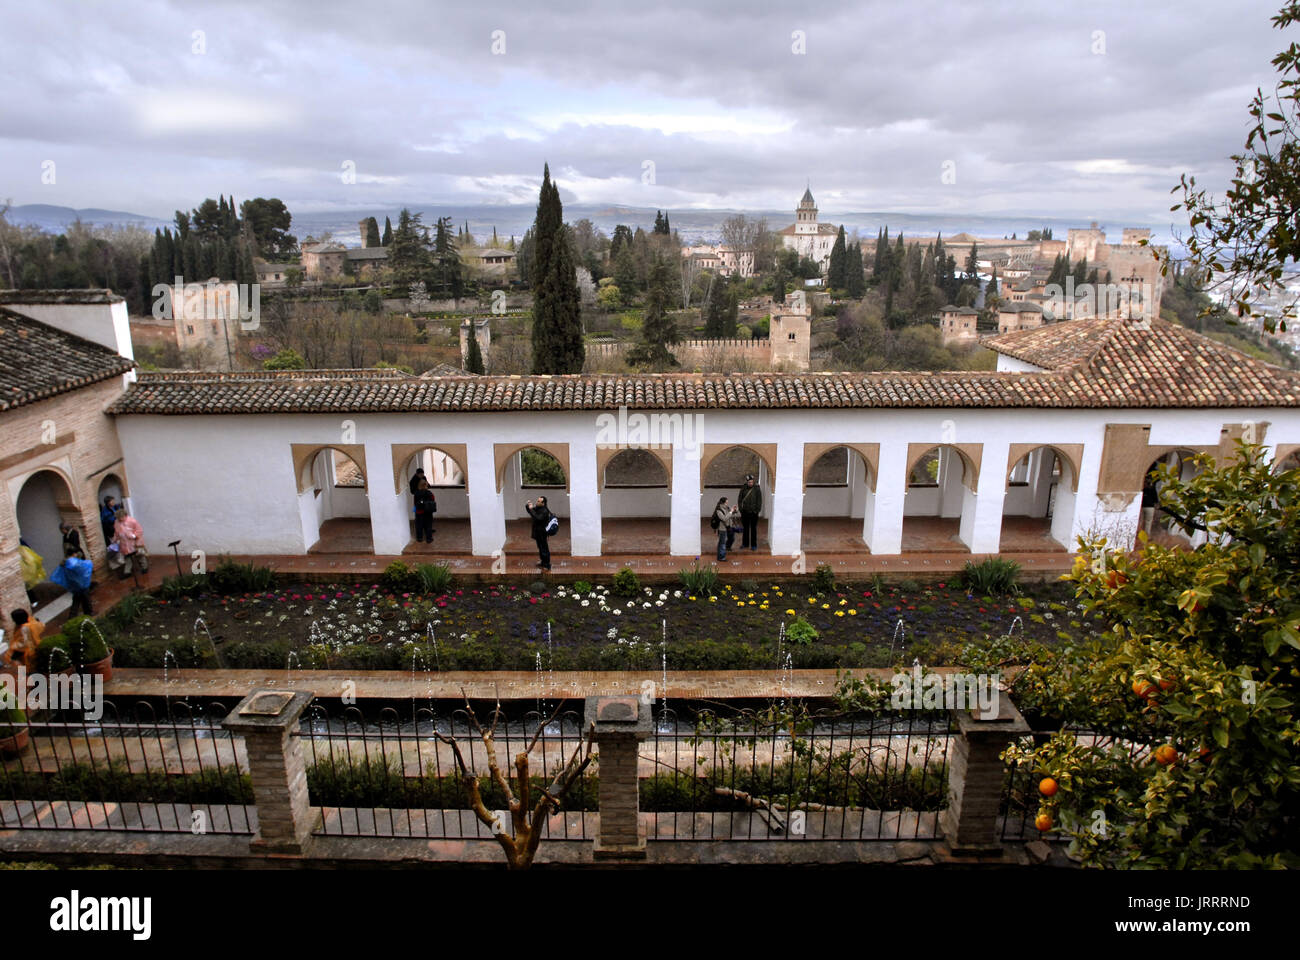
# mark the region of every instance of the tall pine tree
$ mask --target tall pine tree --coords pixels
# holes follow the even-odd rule
[[[538,374],[568,374],[581,372],[585,359],[580,310],[580,299],[575,266],[565,225],[559,191],[549,175],[549,165],[545,165],[534,227],[536,248],[531,269],[533,296],[533,373]]]
[[[642,341],[626,353],[626,362],[631,366],[640,368],[661,369],[680,366],[670,349],[669,345],[679,343],[679,337],[676,325],[669,312],[672,301],[672,273],[665,259],[657,253],[652,258],[648,273],[648,284],[642,330]]]
[[[388,247],[392,242],[393,236],[393,232],[390,218],[386,215],[385,220],[385,225],[381,240],[381,246]]]

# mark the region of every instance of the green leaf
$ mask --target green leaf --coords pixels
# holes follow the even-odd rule
[[[1213,728],[1212,735],[1216,743],[1222,748],[1227,749],[1229,742],[1229,726],[1227,720],[1222,720]]]

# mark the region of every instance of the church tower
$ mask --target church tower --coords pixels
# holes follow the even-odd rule
[[[816,236],[818,232],[817,216],[818,210],[809,187],[805,192],[796,210],[796,235],[803,235]]]

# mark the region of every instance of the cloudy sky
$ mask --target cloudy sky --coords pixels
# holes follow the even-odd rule
[[[5,52],[0,68],[0,195],[16,202],[117,209],[165,217],[218,192],[282,197],[294,212],[445,203],[534,203],[543,162],[548,160],[567,201],[672,208],[788,209],[809,181],[823,210],[1122,217],[1127,222],[1169,222],[1170,189],[1184,170],[1221,189],[1228,155],[1244,143],[1247,103],[1256,86],[1272,84],[1271,56],[1290,39],[1269,24],[1279,0],[1124,0],[1120,2],[907,2],[802,4],[592,0],[562,5],[537,2],[447,3],[442,0],[208,0],[192,3],[169,0],[0,0]]]

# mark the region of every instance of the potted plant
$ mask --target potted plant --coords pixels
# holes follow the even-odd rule
[[[104,675],[105,681],[110,677],[113,653],[105,641],[97,626],[91,618],[83,616],[70,619],[64,624],[62,632],[43,638],[37,648],[36,663],[37,672],[46,674],[55,673],[70,674],[75,672]]]
[[[68,649],[77,672],[94,675],[103,675],[105,682],[111,677],[113,650],[109,648],[98,626],[92,618],[84,616],[68,620],[63,627],[63,633],[68,639]]]
[[[17,708],[0,708],[0,754],[8,756],[17,755],[29,746],[30,732],[25,711]]]

